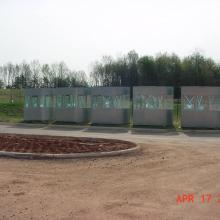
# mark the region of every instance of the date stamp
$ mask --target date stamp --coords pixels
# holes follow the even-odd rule
[[[207,204],[212,203],[216,203],[220,204],[220,194],[216,194],[206,193],[200,195],[196,195],[191,193],[190,194],[184,193],[182,194],[178,194],[176,197],[176,202],[177,204],[196,203]]]

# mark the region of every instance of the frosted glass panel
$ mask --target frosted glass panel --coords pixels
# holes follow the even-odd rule
[[[210,96],[209,99],[209,109],[213,111],[220,111],[220,96]]]
[[[31,99],[32,104],[33,109],[34,108],[38,107],[38,96],[32,96],[32,101]]]
[[[173,107],[173,100],[171,97],[167,96],[163,96],[145,95],[137,95],[134,100],[134,109],[142,109],[157,110],[155,109],[165,110],[172,109]]]
[[[52,102],[53,104],[52,100],[52,96],[46,95],[45,98],[45,107],[48,108],[52,107]]]
[[[63,106],[66,108],[72,107],[71,104],[71,96],[69,95],[64,95],[63,98]]]
[[[30,96],[25,96],[25,108],[29,108],[31,105],[31,101]]]
[[[78,107],[81,108],[86,108],[86,96],[80,95],[78,97]]]
[[[56,97],[56,107],[61,108],[62,106],[62,97],[63,96],[59,95],[57,96]]]
[[[71,107],[76,108],[77,107],[77,103],[76,96],[71,95],[70,97],[70,101]]]
[[[101,108],[105,109],[112,108],[118,109],[129,108],[129,97],[125,95],[117,96],[103,96],[99,95],[97,96],[93,96],[92,99],[92,108]]]
[[[203,96],[197,96],[189,95],[185,95],[183,98],[183,109],[185,110],[202,111],[203,111],[208,108],[207,102],[208,98],[209,97]]]
[[[40,96],[39,99],[39,107],[42,107],[40,108],[45,107],[45,96]]]

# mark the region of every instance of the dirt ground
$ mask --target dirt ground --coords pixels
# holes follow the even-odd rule
[[[104,158],[63,160],[23,160],[4,158],[0,158],[0,219],[16,219],[20,220],[33,219],[67,220],[78,219],[86,220],[97,219],[151,219],[155,220],[160,219],[205,219],[209,220],[220,219],[220,203],[218,203],[220,191],[220,133],[214,134],[201,133],[176,134],[170,133],[156,134],[141,133],[137,134],[122,132],[107,134],[100,131],[91,132],[71,131],[72,135],[107,137],[132,140],[141,146],[141,151],[135,154],[125,156]],[[71,133],[68,129],[61,130],[57,129],[32,128],[28,129],[0,125],[0,132],[11,132],[30,133],[45,133],[50,134],[54,133],[62,135]],[[177,203],[177,195],[192,194],[194,198],[194,202]],[[205,193],[205,199],[203,204],[201,197]],[[209,203],[207,194],[212,194]]]

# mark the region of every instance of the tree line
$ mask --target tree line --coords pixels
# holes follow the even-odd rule
[[[109,56],[105,56],[98,62],[94,64],[90,77],[93,85],[99,86],[173,86],[175,90],[175,98],[180,98],[180,86],[220,86],[220,64],[216,63],[213,59],[205,57],[199,53],[195,53],[182,59],[175,54],[159,54],[155,57],[151,56],[140,56],[134,51],[130,51],[127,55],[114,59]]]
[[[178,57],[176,54],[159,54],[155,56],[139,56],[135,51],[131,51],[127,54],[116,58],[109,56],[103,56],[101,60],[95,62],[93,65],[89,76],[83,71],[76,71],[69,69],[65,63],[63,62],[51,64],[41,64],[36,60],[29,63],[23,62],[20,64],[16,64],[8,63],[0,66],[0,87],[14,88],[62,87],[85,86],[173,86],[175,89],[175,97],[180,97],[180,86],[220,86],[220,64],[216,63],[213,59],[205,57],[198,52],[183,58]]]
[[[0,66],[0,88],[15,88],[19,89],[24,88],[42,88],[47,87],[45,88],[65,87],[84,86],[88,86],[87,79],[86,75],[84,71],[76,71],[69,69],[67,65],[63,62],[56,63],[50,64],[40,64],[39,60],[35,60],[29,63],[25,62],[25,61],[19,64],[15,64],[9,63]]]

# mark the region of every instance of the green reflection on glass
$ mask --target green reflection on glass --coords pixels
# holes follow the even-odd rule
[[[86,96],[82,95],[78,95],[78,108],[86,108]]]
[[[134,109],[142,109],[157,110],[161,110],[172,109],[173,107],[173,101],[172,97],[166,96],[159,96],[147,95],[143,95],[137,94],[134,99]]]
[[[124,109],[129,108],[130,105],[129,96],[125,95],[111,96],[104,96],[98,95],[96,96],[92,96],[92,107],[93,109],[98,108],[107,109],[111,108],[118,109]]]
[[[76,108],[77,107],[77,103],[76,96],[71,95],[70,103],[71,107]]]
[[[37,108],[38,106],[38,96],[32,96],[31,100],[32,106],[33,108]]]
[[[30,96],[25,96],[25,108],[29,108],[31,105],[30,100]]]
[[[39,99],[39,107],[43,108],[44,106],[45,108],[45,96],[40,96]]]
[[[62,96],[61,95],[57,95],[56,98],[56,106],[57,108],[61,108],[62,106]]]
[[[63,98],[63,106],[66,108],[72,107],[71,104],[71,96],[69,95],[64,95]]]
[[[209,99],[209,109],[213,111],[220,111],[220,96],[210,96]]]
[[[52,96],[46,95],[45,98],[45,107],[48,108],[52,107]]]

